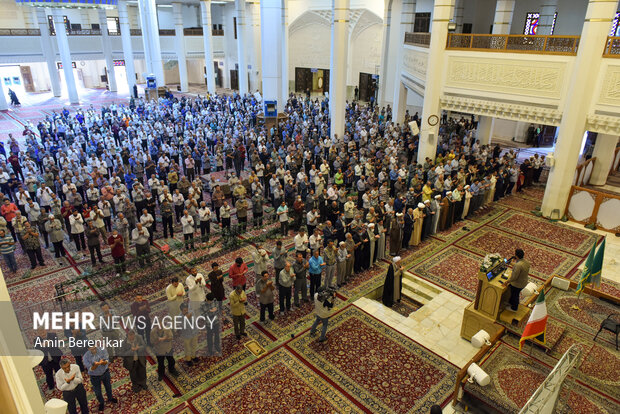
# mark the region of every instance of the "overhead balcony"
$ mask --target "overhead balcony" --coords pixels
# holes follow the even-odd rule
[[[419,32],[406,32],[405,34],[404,43],[407,45],[423,47],[428,48],[430,44],[431,33]]]
[[[560,36],[526,35],[508,35],[486,34],[465,34],[449,33],[446,48],[450,50],[486,51],[491,52],[523,53],[540,54],[567,55],[576,55],[578,49],[580,36]]]
[[[607,38],[607,41],[603,55],[604,57],[619,58],[620,58],[620,37],[611,37],[611,36]]]

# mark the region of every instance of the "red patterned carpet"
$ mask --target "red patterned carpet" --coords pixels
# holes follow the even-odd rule
[[[457,370],[456,367],[356,307],[351,306],[331,318],[328,336],[331,340],[321,344],[307,332],[291,341],[288,346],[326,376],[331,379],[372,412],[415,413],[428,412],[431,405],[444,403],[452,391]]]
[[[490,384],[485,387],[467,383],[465,389],[470,402],[481,402],[491,408],[503,413],[517,413],[553,368],[537,360],[531,360],[529,356],[503,343],[499,343],[481,366],[491,377]],[[569,374],[562,387],[554,413],[577,413],[581,414],[600,413],[616,413],[620,411],[620,402],[613,400],[614,396],[605,395],[594,389],[589,388],[590,383],[583,384]]]
[[[452,246],[443,250],[438,254],[410,269],[411,272],[467,299],[473,300],[475,296],[478,282],[477,276],[480,268],[481,259],[478,255],[456,247]]]
[[[190,403],[201,413],[304,413],[329,413],[364,412],[318,373],[297,358],[284,347],[244,368],[240,373],[228,378],[224,381],[191,399]]]
[[[530,214],[512,211],[502,216],[490,223],[490,225],[503,231],[559,249],[578,256],[586,256],[589,252],[594,242],[599,240],[601,237],[588,231],[566,226],[536,217]]]
[[[531,263],[530,273],[539,278],[545,280],[549,277],[555,274],[566,276],[579,264],[582,258],[571,254],[560,251],[554,248],[515,236],[502,231],[486,227],[483,227],[471,233],[466,237],[455,243],[455,245],[464,249],[469,250],[481,256],[481,260],[488,253],[492,252],[500,254],[505,257],[510,257],[514,255],[515,248],[519,247],[523,249],[526,257]]]

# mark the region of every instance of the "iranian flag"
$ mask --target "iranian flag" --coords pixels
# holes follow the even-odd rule
[[[519,350],[521,350],[524,341],[530,339],[535,339],[545,344],[545,335],[548,316],[546,307],[544,289],[542,289],[537,299],[529,319],[525,327],[519,343]]]

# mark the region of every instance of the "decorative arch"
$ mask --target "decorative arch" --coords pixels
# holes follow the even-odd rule
[[[379,16],[367,9],[351,9],[349,12],[349,34],[352,41],[361,33],[372,25],[383,23],[383,18]],[[293,21],[289,25],[289,36],[302,28],[315,24],[330,27],[332,19],[332,9],[326,9],[324,10],[308,10],[300,15]]]

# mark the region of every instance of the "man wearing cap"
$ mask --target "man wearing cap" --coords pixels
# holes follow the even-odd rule
[[[423,218],[422,231],[422,241],[426,240],[428,236],[430,236],[432,225],[433,216],[430,207],[431,203],[429,199],[423,202],[424,206],[422,212],[424,216]]]
[[[413,211],[414,225],[413,236],[412,234],[411,240],[409,244],[411,246],[418,246],[421,242],[424,216],[423,212],[424,208],[424,203],[418,203],[416,207]]]

